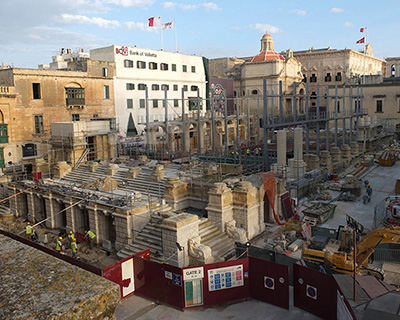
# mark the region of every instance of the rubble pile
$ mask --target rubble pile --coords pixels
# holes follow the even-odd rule
[[[104,191],[108,192],[109,191],[116,190],[118,187],[119,183],[115,180],[114,179],[109,177],[104,177],[106,178],[101,178],[97,179],[94,181],[83,184],[79,187],[84,188],[86,188],[100,191]]]

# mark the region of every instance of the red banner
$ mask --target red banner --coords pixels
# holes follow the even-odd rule
[[[266,173],[262,173],[260,174],[263,181],[268,200],[269,200],[270,205],[272,208],[275,220],[279,225],[283,225],[284,224],[280,222],[278,217],[275,211],[275,207],[274,205],[276,193],[276,186],[275,179],[273,173],[273,171]]]

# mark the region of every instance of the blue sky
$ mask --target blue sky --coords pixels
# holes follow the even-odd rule
[[[5,62],[18,67],[37,68],[38,64],[51,62],[51,57],[59,52],[60,48],[85,49],[85,51],[114,44],[153,49],[161,49],[161,36],[159,30],[147,27],[149,17],[162,16],[162,22],[176,21],[178,51],[183,53],[201,55],[209,58],[257,55],[260,48],[260,39],[267,28],[275,40],[275,50],[279,52],[289,49],[304,50],[311,47],[320,48],[331,46],[338,49],[349,48],[361,50],[362,46],[354,43],[364,35],[359,32],[360,27],[368,27],[368,42],[372,42],[374,55],[380,58],[400,56],[400,43],[398,36],[400,28],[400,0],[362,1],[336,1],[316,0],[294,1],[244,0],[200,1],[188,0],[170,1],[148,0],[9,0],[1,4],[0,15],[0,63]],[[164,51],[175,51],[174,30],[164,30]]]

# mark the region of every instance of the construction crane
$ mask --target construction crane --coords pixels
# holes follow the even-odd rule
[[[316,236],[308,240],[303,249],[303,258],[307,265],[318,267],[322,266],[328,271],[335,273],[353,274],[354,270],[353,231],[348,231],[348,227],[356,231],[358,240],[355,254],[356,260],[355,266],[357,275],[373,275],[382,280],[384,276],[382,270],[369,266],[368,263],[370,258],[379,244],[388,243],[400,243],[400,227],[395,226],[391,226],[373,230],[363,235],[360,228],[348,223],[342,232],[341,241],[322,236]]]

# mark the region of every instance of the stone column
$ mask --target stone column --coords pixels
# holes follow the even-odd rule
[[[179,177],[170,177],[167,181],[164,186],[164,195],[163,197],[172,208],[176,211],[186,208],[189,204],[186,199],[189,197],[188,188],[188,184],[183,182]]]
[[[188,240],[191,238],[199,235],[199,221],[196,215],[186,213],[182,213],[163,220],[163,222],[161,226],[162,230],[163,254],[165,259],[169,259],[167,263],[179,267],[184,267],[189,265],[189,245]],[[178,243],[180,245],[182,250],[178,250]]]
[[[343,161],[347,163],[347,162],[351,161],[352,157],[351,156],[351,149],[349,145],[347,144],[342,144],[341,147]]]
[[[233,217],[236,222],[236,227],[243,228],[246,233],[248,239],[251,239],[263,232],[265,229],[265,223],[260,224],[259,210],[258,193],[256,188],[248,181],[241,181],[237,187],[233,191],[233,203],[234,207],[233,212]]]
[[[342,163],[342,153],[339,147],[332,147],[331,153],[332,157],[332,160],[337,163]]]
[[[232,190],[224,183],[214,183],[214,187],[208,191],[209,199],[208,205],[206,208],[208,215],[208,219],[223,232],[225,232],[226,226],[226,222],[233,220],[233,203]]]
[[[171,154],[173,154],[175,151],[175,140],[173,128],[174,127],[169,128],[169,130],[171,130],[168,135],[169,152]]]
[[[279,130],[277,133],[277,161],[278,169],[282,167],[286,166],[287,146],[287,134],[286,130]]]
[[[156,140],[157,142],[156,135],[156,128],[150,128],[150,145],[156,145]]]
[[[88,208],[90,207],[87,208],[89,212],[89,226],[90,230],[94,232],[96,236],[95,239],[96,244],[99,244],[100,241],[99,240],[102,236],[100,233],[99,223],[98,214],[99,214],[98,211],[97,205],[92,206],[94,207]]]
[[[321,166],[326,168],[328,172],[331,172],[332,170],[332,161],[331,156],[328,150],[322,150],[320,154],[320,164]]]
[[[113,215],[115,224],[116,238],[114,245],[116,250],[120,250],[126,245],[131,244],[133,236],[133,234],[132,229],[136,229],[136,226],[133,226],[132,220],[132,216],[131,215],[127,215],[122,212],[115,212],[111,215]]]
[[[294,159],[289,159],[289,167],[293,178],[299,179],[303,177],[306,171],[306,164],[303,160],[303,129],[301,128],[295,128],[294,133]]]
[[[350,145],[351,151],[352,156],[355,157],[359,156],[359,146],[357,142],[353,141]]]
[[[52,229],[56,228],[55,227],[55,223],[54,214],[55,214],[54,209],[53,197],[51,193],[47,194],[49,195],[44,195],[46,210],[46,218],[50,218],[50,219],[46,221],[46,227]]]
[[[190,131],[189,133],[190,127],[190,122],[189,124],[185,124],[186,128],[185,129],[185,150],[183,151],[188,152],[189,152],[190,148],[191,150],[190,143],[191,145],[190,136]]]

